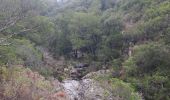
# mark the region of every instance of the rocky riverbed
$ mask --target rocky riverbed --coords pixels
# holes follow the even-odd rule
[[[111,92],[110,94],[105,88],[101,86],[101,84],[92,78],[90,77],[99,76],[100,76],[110,71],[99,70],[101,71],[96,72],[92,72],[83,77],[81,80],[74,80],[70,79],[64,80],[62,83],[62,87],[63,85],[64,89],[69,96],[70,98],[70,100],[116,100],[111,96]],[[106,93],[107,91],[108,95],[106,97]]]
[[[64,89],[64,93],[66,93],[67,97],[65,100],[115,100],[112,98],[108,98],[112,96],[104,95],[106,94],[106,90],[102,87],[101,88],[100,83],[93,79],[93,76],[98,76],[103,75],[109,72],[109,71],[102,70],[97,72],[91,72],[88,74],[84,76],[84,74],[82,74],[89,65],[87,64],[80,63],[69,69],[70,68],[65,68],[64,71],[70,71],[67,73],[70,73],[70,77],[67,77],[70,79],[66,79],[61,82],[58,83],[56,83],[62,85],[59,87]],[[40,48],[43,53],[43,57],[46,65],[47,64],[50,67],[61,68],[59,67],[64,66],[64,60],[58,60],[54,59],[52,55],[47,50]],[[61,72],[64,73],[66,72]]]
[[[100,86],[97,82],[92,79],[85,79],[80,81],[72,80],[67,80],[63,81],[63,83],[62,84],[66,92],[69,96],[70,100],[105,100],[105,98],[106,98],[104,94],[105,94],[105,89]],[[109,99],[108,97],[108,100],[114,100],[111,98]]]

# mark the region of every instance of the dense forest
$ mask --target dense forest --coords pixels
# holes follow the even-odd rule
[[[170,100],[170,0],[0,0],[0,100]],[[85,91],[81,97],[71,99],[62,85],[66,80],[70,79],[78,82],[82,85],[87,78],[95,81],[104,91],[99,93],[97,92],[101,90],[94,90],[94,94],[89,91]],[[77,72],[76,68],[82,69],[81,71]],[[77,74],[74,78],[72,74]],[[89,83],[84,86],[91,84]]]

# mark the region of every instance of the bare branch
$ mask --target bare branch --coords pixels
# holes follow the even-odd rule
[[[1,28],[0,27],[0,32],[1,32],[13,26],[20,20],[24,17],[22,16],[17,16],[13,17],[6,21],[1,24],[2,25],[4,26]]]
[[[20,33],[26,32],[31,30],[33,29],[24,29],[16,33],[14,33],[5,38],[1,38],[0,41],[0,46],[2,46],[3,45],[4,46],[12,44],[10,43],[2,43],[4,42],[11,38],[15,35],[22,34]]]

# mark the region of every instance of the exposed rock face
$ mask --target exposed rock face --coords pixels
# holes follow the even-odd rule
[[[100,86],[101,85],[94,80],[92,79],[85,79],[80,81],[71,80],[67,80],[63,81],[63,84],[62,84],[67,94],[68,96],[69,94],[69,100],[105,100],[107,98],[107,100],[113,100],[111,97],[110,99],[106,97],[105,94],[106,90],[105,92],[105,89]]]
[[[100,76],[108,75],[112,72],[110,70],[100,70],[96,72],[92,72],[83,77],[82,79],[95,78],[93,77]]]
[[[66,92],[69,96],[69,100],[75,100],[80,97],[79,96],[78,93],[79,95],[79,89],[77,88],[80,88],[80,84],[79,81],[71,80],[67,80],[63,81],[63,84],[62,84]]]
[[[86,68],[90,65],[88,64],[84,63],[86,64],[81,63],[76,65],[75,64],[75,68]]]
[[[71,69],[70,73],[70,77],[74,79],[81,79],[86,73],[87,68],[89,65],[90,64],[86,64],[80,63],[76,65]]]
[[[86,79],[82,81],[82,86],[81,91],[84,96],[85,99],[83,100],[104,100],[105,96],[104,97],[105,91],[96,81],[95,81],[91,79]]]
[[[101,71],[93,72],[92,72],[83,77],[82,79],[78,81],[79,80],[67,80],[63,81],[63,83],[62,84],[67,95],[69,95],[70,100],[117,100],[113,98],[111,94],[113,93],[111,93],[101,86],[99,82],[95,81],[93,78],[97,76],[103,76],[112,72],[109,70],[99,70]],[[106,97],[106,93],[107,91],[107,95]]]

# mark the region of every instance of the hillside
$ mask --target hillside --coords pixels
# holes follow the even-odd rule
[[[170,44],[170,0],[0,0],[0,83],[0,100],[73,100],[170,100]],[[55,90],[56,88],[60,88],[60,90]],[[26,75],[28,74],[33,75],[33,76]],[[58,82],[54,84],[53,82]]]

